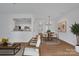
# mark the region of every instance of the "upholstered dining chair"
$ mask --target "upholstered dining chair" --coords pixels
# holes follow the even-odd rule
[[[39,50],[39,49],[41,42],[40,35],[38,35],[37,42],[36,43],[36,47],[27,47],[24,49],[23,56],[39,56],[40,55]]]

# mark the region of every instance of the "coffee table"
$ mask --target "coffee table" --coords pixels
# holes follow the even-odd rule
[[[2,46],[4,45],[0,44],[0,55],[15,55],[21,48],[21,44],[19,43],[12,43],[14,44],[9,44],[6,46]]]

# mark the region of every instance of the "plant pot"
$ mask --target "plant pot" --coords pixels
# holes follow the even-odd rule
[[[76,53],[77,51],[79,54],[79,46],[75,46]]]

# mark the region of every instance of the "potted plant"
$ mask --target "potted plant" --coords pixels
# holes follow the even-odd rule
[[[47,32],[51,32],[52,31],[48,29]]]
[[[2,40],[3,46],[7,46],[8,44],[8,39],[6,38],[2,38]]]
[[[71,27],[71,32],[76,35],[77,42],[77,46],[76,44],[75,49],[78,53],[79,51],[79,23],[78,25],[75,21],[75,25],[74,23]]]

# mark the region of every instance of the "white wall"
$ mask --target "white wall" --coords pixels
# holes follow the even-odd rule
[[[22,17],[26,18],[31,17],[33,22],[33,18],[34,19],[32,15],[28,14],[0,14],[0,37],[6,37],[10,38],[9,41],[16,42],[14,41],[18,42],[16,41],[21,42],[27,42],[32,38],[33,32],[33,27],[31,32],[13,32],[14,27],[15,25],[13,19],[14,18],[21,18],[19,17],[24,18]],[[15,35],[15,39],[14,37]],[[32,26],[33,26],[33,25],[32,24]]]
[[[48,29],[47,30],[48,26],[45,24],[47,24],[49,19],[48,16],[34,16],[36,17],[34,23],[34,28],[36,33],[43,32],[43,33],[47,31]],[[51,22],[50,29],[51,31],[55,31],[56,30],[55,21],[52,17],[51,15]],[[41,22],[41,26],[40,24]],[[41,28],[42,28],[42,29],[41,30]]]
[[[64,21],[64,16],[66,18],[67,22],[67,32],[63,33],[61,32],[59,33],[59,37],[60,39],[65,41],[69,43],[70,44],[75,46],[77,41],[76,38],[76,36],[72,33],[70,28],[72,24],[76,23],[75,22],[79,23],[79,8],[76,9],[72,11],[72,10],[69,12],[65,14],[67,15],[65,15],[59,20],[63,19]]]

